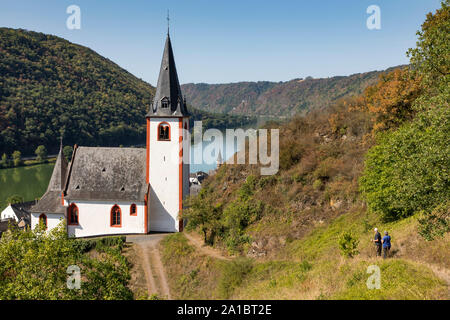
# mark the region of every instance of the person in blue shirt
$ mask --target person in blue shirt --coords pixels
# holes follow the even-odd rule
[[[383,258],[386,258],[388,255],[389,257],[389,253],[391,246],[391,237],[389,236],[387,231],[385,231],[384,234],[385,234],[382,240],[383,252]]]

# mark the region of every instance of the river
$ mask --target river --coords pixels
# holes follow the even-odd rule
[[[30,201],[41,197],[46,190],[54,167],[54,163],[44,164],[14,168],[0,169],[0,212],[7,206],[6,199],[13,195],[18,195],[24,199],[24,201]],[[216,168],[216,162],[211,163],[207,163],[204,160],[202,163],[196,164],[191,161],[190,172],[203,171],[207,173]],[[191,145],[191,159],[193,156],[194,152],[200,148],[200,145]],[[230,156],[233,152],[229,152],[233,150],[227,150],[226,154]],[[238,149],[235,145],[234,152]],[[205,142],[203,148],[207,145]]]

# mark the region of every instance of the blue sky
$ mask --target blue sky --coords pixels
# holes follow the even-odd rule
[[[194,82],[219,83],[262,80],[283,81],[307,76],[324,77],[384,69],[388,67],[408,63],[405,51],[416,44],[416,33],[428,13],[440,7],[440,0],[279,0],[275,1],[251,0],[172,0],[168,1],[136,0],[121,1],[89,0],[0,0],[0,27],[22,28],[57,35],[75,43],[87,46],[153,85],[156,83],[167,28],[166,13],[170,10],[171,37],[180,80],[183,83]],[[81,8],[81,30],[69,30],[66,26],[67,17],[66,8],[73,3]],[[370,30],[366,28],[367,7],[374,4],[381,8],[381,30]]]

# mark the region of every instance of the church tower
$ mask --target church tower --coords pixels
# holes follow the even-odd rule
[[[183,201],[189,193],[189,152],[190,140],[188,135],[189,125],[189,115],[185,101],[182,96],[174,59],[170,37],[168,32],[165,44],[155,96],[149,111],[146,116],[147,126],[147,169],[146,176],[149,186],[147,231],[175,232],[183,229],[182,211],[183,207]]]

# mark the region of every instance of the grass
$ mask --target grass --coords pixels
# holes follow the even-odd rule
[[[435,276],[431,270],[418,263],[407,262],[403,260],[391,259],[393,260],[379,261],[375,262],[371,261],[365,261],[355,262],[350,271],[344,279],[345,284],[341,290],[329,298],[333,299],[370,300],[381,299],[385,300],[424,299],[448,299],[448,295],[446,283]],[[367,279],[369,275],[366,271],[368,266],[373,263],[380,268],[381,281],[381,285],[379,289],[369,289],[366,284]]]
[[[417,218],[413,216],[393,223],[381,223],[375,214],[368,214],[362,208],[343,215],[333,220],[327,225],[317,227],[304,238],[287,242],[275,258],[263,260],[252,260],[245,258],[229,261],[220,261],[200,254],[194,247],[190,246],[183,234],[170,235],[162,242],[163,260],[169,271],[172,292],[180,293],[178,298],[193,299],[342,299],[449,299],[448,285],[438,271],[447,268],[449,264],[448,249],[450,236],[427,243],[417,235]],[[371,241],[375,225],[381,231],[388,230],[392,237],[393,250],[394,256],[385,260],[375,257],[373,244]],[[354,258],[345,258],[340,255],[338,245],[339,236],[349,229],[360,239],[359,254]],[[366,271],[369,265],[379,266],[381,274],[381,289],[368,289],[366,281],[372,275]]]
[[[163,264],[164,264],[171,292],[174,299],[216,299],[220,298],[216,290],[220,274],[221,262],[213,258],[202,255],[189,245],[187,240],[182,233],[178,233],[167,236],[163,239],[160,247]]]

